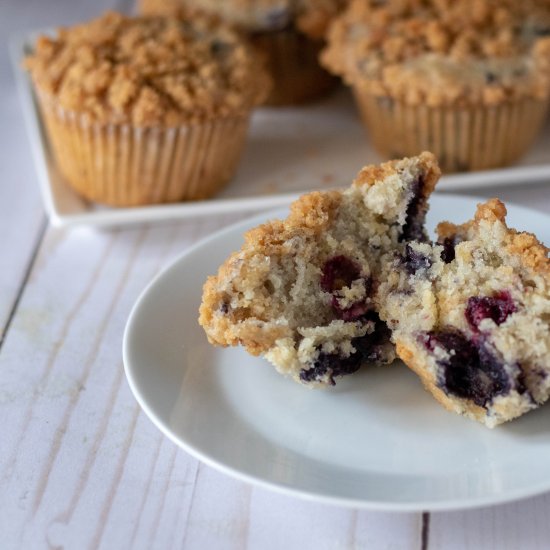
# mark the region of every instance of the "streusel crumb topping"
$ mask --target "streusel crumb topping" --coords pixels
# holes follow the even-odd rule
[[[506,227],[506,232],[502,239],[502,249],[519,258],[523,266],[536,271],[541,275],[550,277],[550,249],[540,242],[535,235],[527,232],[522,232]],[[457,225],[449,222],[441,222],[437,227],[437,232],[440,239],[453,238],[459,241],[471,239],[479,230],[479,226],[484,223],[494,223],[505,224],[507,211],[505,205],[499,200],[495,198],[478,205],[474,219],[461,225]]]
[[[329,47],[323,52],[322,61],[329,70],[342,76],[351,85],[381,96],[388,95],[412,105],[425,104],[432,106],[450,105],[495,104],[523,97],[546,99],[550,94],[550,2],[546,0],[465,0],[458,2],[451,0],[352,0],[348,10],[333,23],[329,35]]]
[[[306,34],[314,38],[322,38],[330,21],[346,6],[349,0],[202,0],[140,0],[140,7],[141,13],[155,14],[178,13],[180,9],[186,9],[190,7],[218,16],[222,19],[248,32],[266,32],[279,30],[293,25]]]
[[[59,29],[56,37],[43,36],[38,39],[34,53],[25,60],[40,95],[55,101],[62,108],[89,116],[91,120],[110,123],[131,123],[138,126],[148,126],[161,124],[170,126],[243,113],[263,101],[269,86],[269,80],[255,54],[237,33],[204,17],[194,17],[192,21],[184,18],[140,17],[133,18],[110,11],[99,18],[87,23],[68,28]]]

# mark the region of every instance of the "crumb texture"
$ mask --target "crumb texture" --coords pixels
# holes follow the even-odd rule
[[[389,323],[399,356],[420,376],[428,390],[449,409],[484,423],[490,427],[503,423],[539,406],[550,398],[550,262],[547,249],[533,235],[508,228],[505,221],[506,209],[500,201],[493,199],[479,206],[474,219],[462,225],[445,222],[438,226],[439,242],[434,245],[423,243],[409,243],[407,252],[388,260],[385,281],[381,286],[381,318]]]
[[[88,116],[91,120],[106,123],[130,123],[136,126],[171,126],[246,113],[265,98],[269,87],[269,80],[254,52],[235,32],[205,17],[167,18],[149,16],[130,18],[114,12],[109,12],[95,20],[69,28],[59,29],[55,37],[42,36],[37,41],[34,52],[26,58],[26,65],[40,94],[64,109]]]
[[[427,390],[447,409],[478,421],[491,428],[518,417],[542,405],[550,398],[550,266],[549,251],[534,235],[507,227],[505,205],[496,198],[478,206],[475,218],[461,225],[443,222],[437,227],[438,241],[430,242],[424,228],[428,199],[441,173],[431,152],[415,157],[363,168],[348,190],[306,194],[292,205],[288,219],[269,222],[248,232],[242,250],[235,252],[205,284],[199,319],[211,343],[223,346],[243,345],[252,354],[265,356],[282,373],[303,384],[313,386],[333,385],[338,377],[352,374],[364,365],[390,363],[396,355],[419,376]]]
[[[287,220],[269,222],[247,233],[241,250],[233,254],[205,284],[199,322],[204,328],[211,343],[224,346],[242,344],[253,354],[263,354],[283,373],[302,383],[316,385],[333,384],[335,377],[354,372],[364,363],[388,363],[394,359],[394,348],[389,342],[389,332],[377,315],[377,289],[380,282],[380,259],[384,253],[402,245],[403,240],[412,230],[416,236],[424,236],[423,223],[427,207],[427,200],[440,174],[433,155],[424,152],[421,156],[362,169],[351,187],[344,191],[318,192],[303,196],[293,204]]]

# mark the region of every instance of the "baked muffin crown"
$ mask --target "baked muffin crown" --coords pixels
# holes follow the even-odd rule
[[[521,97],[545,99],[550,95],[550,4],[547,0],[520,2],[493,0],[467,0],[460,2],[445,0],[392,0],[382,3],[375,0],[352,0],[348,10],[333,23],[329,33],[329,45],[322,55],[322,62],[331,71],[342,76],[351,85],[382,96],[390,96],[412,105],[425,104],[430,106],[486,104],[493,105]]]
[[[346,6],[349,0],[225,0],[221,2],[217,0],[140,0],[140,10],[144,13],[169,13],[176,14],[183,10],[191,8],[218,16],[222,19],[248,32],[263,32],[276,31],[294,25],[300,30],[312,38],[322,38],[328,25],[334,16]]]
[[[440,243],[446,240],[452,240],[458,243],[465,240],[471,240],[488,228],[496,225],[500,227],[503,233],[500,243],[502,250],[512,256],[516,257],[518,262],[517,269],[521,268],[548,277],[550,276],[550,260],[549,256],[550,250],[532,234],[527,232],[521,232],[507,226],[506,221],[507,211],[505,205],[498,199],[494,198],[478,205],[474,219],[460,225],[442,221],[436,228]]]
[[[173,126],[243,113],[262,101],[269,89],[269,80],[254,53],[237,33],[205,17],[183,18],[129,17],[113,12],[108,12],[95,20],[69,28],[60,29],[54,38],[43,36],[38,39],[34,53],[27,57],[26,63],[39,93],[55,102],[61,108],[88,116],[93,121],[108,123],[130,123],[136,126]]]

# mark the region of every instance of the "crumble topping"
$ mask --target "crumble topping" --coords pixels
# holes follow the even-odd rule
[[[322,38],[330,21],[346,6],[349,0],[201,0],[141,0],[140,7],[141,13],[168,14],[176,14],[185,9],[194,8],[219,17],[229,23],[249,32],[276,31],[294,24],[301,31],[313,38]]]
[[[42,36],[37,41],[34,53],[25,61],[39,92],[65,109],[89,116],[91,120],[110,123],[130,123],[137,126],[165,125],[169,126],[240,114],[247,111],[264,99],[270,83],[254,53],[237,33],[205,17],[189,19],[165,18],[149,16],[132,18],[113,12],[108,12],[95,20],[69,28],[59,29],[55,37]]]
[[[406,0],[400,1],[352,0],[348,10],[333,23],[329,33],[329,45],[322,54],[322,62],[331,71],[344,77],[348,84],[381,96],[391,96],[412,105],[426,104],[430,106],[483,104],[492,105],[519,98],[547,99],[550,94],[550,2],[546,0],[518,2],[511,0],[465,0],[459,3],[448,0]]]

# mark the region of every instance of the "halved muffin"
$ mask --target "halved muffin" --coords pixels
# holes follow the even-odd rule
[[[462,225],[443,223],[438,226],[439,244],[408,243],[402,253],[394,253],[393,260],[386,262],[385,282],[380,286],[380,317],[388,323],[399,356],[422,380],[425,386],[446,408],[492,427],[517,417],[547,401],[550,396],[550,261],[547,248],[532,235],[508,228],[505,221],[506,209],[500,201],[494,199],[478,206],[475,219]]]
[[[429,152],[416,157],[367,167],[360,171],[352,186],[344,191],[318,192],[305,195],[294,203],[286,220],[269,222],[247,233],[243,247],[227,259],[216,274],[205,283],[199,319],[211,343],[224,346],[241,344],[252,354],[265,356],[280,372],[305,385],[332,385],[337,377],[354,372],[364,364],[391,362],[395,357],[388,330],[378,317],[378,291],[382,271],[381,258],[390,251],[403,248],[408,240],[425,238],[424,223],[428,198],[441,174],[434,157]]]

